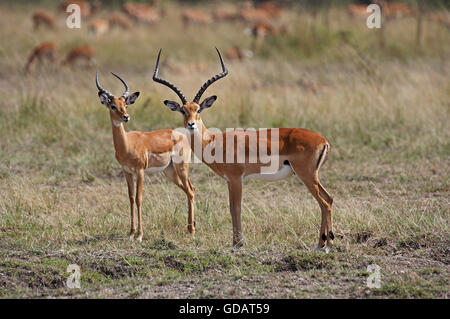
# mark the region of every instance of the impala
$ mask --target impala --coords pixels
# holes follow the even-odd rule
[[[25,73],[29,73],[31,65],[36,61],[40,64],[42,64],[44,58],[48,60],[49,62],[54,63],[56,62],[57,56],[57,49],[55,43],[51,42],[44,42],[34,48],[32,52],[29,57],[25,67]]]
[[[72,65],[77,61],[81,60],[85,60],[86,64],[86,67],[92,67],[95,63],[95,51],[92,47],[85,45],[86,46],[81,46],[74,48],[67,54],[65,59],[62,63],[62,65],[72,64]]]
[[[118,13],[114,13],[116,14],[113,14],[108,18],[109,24],[112,27],[118,27],[124,29],[124,30],[132,28],[131,27],[131,22],[127,17],[122,14]]]
[[[100,36],[106,33],[109,29],[109,20],[103,19],[95,19],[90,22],[88,27],[88,31],[90,35],[96,37],[96,36]]]
[[[360,17],[365,18],[369,16],[369,14],[367,11],[367,7],[368,6],[364,5],[351,4],[347,6],[347,12],[350,16],[355,17]]]
[[[96,81],[100,102],[108,108],[110,117],[116,158],[122,168],[127,182],[131,213],[130,241],[134,239],[136,231],[134,220],[134,201],[136,204],[138,221],[137,240],[141,243],[143,235],[141,207],[142,203],[142,192],[144,180],[144,172],[162,172],[184,191],[188,200],[188,229],[191,234],[195,234],[194,209],[194,189],[188,177],[189,161],[191,150],[185,135],[171,130],[160,130],[149,132],[125,131],[123,124],[129,121],[130,117],[127,112],[127,107],[135,102],[139,95],[139,91],[130,95],[129,87],[121,77],[113,73],[125,86],[125,91],[119,99],[107,91],[100,85],[97,72]],[[136,177],[136,198],[135,196],[134,177]]]
[[[225,52],[225,55],[228,60],[237,60],[242,61],[246,59],[246,58],[250,58],[253,56],[253,52],[249,50],[242,49],[238,46],[234,46],[230,48]]]
[[[47,12],[43,11],[36,11],[32,16],[33,23],[35,31],[39,29],[41,25],[45,26],[50,29],[56,29],[55,20],[51,14]]]
[[[184,9],[182,13],[182,17],[184,25],[195,24],[201,25],[205,25],[211,23],[212,19],[210,15],[201,11],[188,9]]]
[[[242,184],[244,180],[252,178],[268,181],[274,181],[286,178],[294,174],[302,181],[319,204],[322,214],[318,248],[324,248],[325,252],[329,251],[333,243],[334,235],[332,229],[332,220],[331,215],[333,199],[321,184],[318,177],[319,170],[328,157],[330,149],[329,142],[323,137],[313,132],[298,128],[286,128],[251,131],[238,130],[221,133],[212,132],[206,128],[200,116],[201,112],[211,107],[216,100],[217,96],[210,96],[200,102],[201,97],[207,88],[216,81],[226,76],[228,72],[218,49],[222,72],[214,76],[204,83],[196,95],[192,102],[188,102],[182,92],[174,85],[169,82],[158,77],[160,56],[161,52],[159,52],[153,76],[153,80],[169,87],[180,97],[182,105],[174,101],[165,100],[164,104],[171,110],[180,112],[183,116],[188,138],[195,155],[199,158],[218,175],[227,181],[229,193],[230,207],[233,229],[233,249],[239,248],[243,243],[241,220],[241,210]],[[257,149],[258,153],[270,154],[272,162],[276,164],[275,170],[268,172],[266,163],[260,158],[251,157],[249,151]],[[205,160],[204,154],[206,150],[211,153],[231,160],[226,162]],[[235,138],[244,148],[245,152],[244,160],[237,160],[240,156],[239,148],[234,145]]]
[[[382,10],[382,14],[386,15],[388,17],[392,17],[399,18],[409,16],[411,15],[413,10],[411,8],[407,3],[397,2],[388,2],[384,0],[379,0],[375,2],[377,3],[381,6]]]
[[[254,39],[253,47],[256,48],[260,47],[266,37],[286,34],[287,30],[286,26],[282,26],[277,28],[275,27],[271,24],[267,22],[258,22],[253,25],[251,29],[247,29],[243,32],[248,35],[251,35]]]
[[[160,18],[158,13],[156,10],[155,6],[150,5],[141,3],[125,3],[122,8],[125,13],[132,19],[137,22],[142,23],[150,24],[154,24],[158,22]]]
[[[280,4],[274,1],[266,1],[268,2],[264,2],[259,5],[258,8],[264,10],[273,18],[279,17],[281,15],[282,11]]]

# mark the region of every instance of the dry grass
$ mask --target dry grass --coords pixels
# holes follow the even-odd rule
[[[95,47],[103,84],[113,92],[119,92],[122,86],[107,73],[113,71],[125,76],[132,89],[143,93],[130,111],[132,119],[126,129],[148,130],[181,126],[181,117],[163,107],[161,100],[175,97],[173,93],[150,81],[156,54],[162,46],[164,56],[179,64],[207,61],[208,71],[173,73],[163,70],[163,75],[181,87],[187,96],[192,96],[202,82],[219,68],[213,47],[217,46],[223,50],[234,44],[250,47],[252,41],[243,34],[244,25],[219,25],[216,29],[195,27],[183,31],[176,8],[169,6],[169,16],[154,28],[140,27],[126,34],[117,30],[97,40],[88,38],[86,29],[30,33],[32,7],[0,7],[0,83],[0,242],[0,295],[7,297],[47,296],[152,297],[410,297],[448,297],[449,245],[449,97],[450,37],[441,26],[426,24],[423,50],[414,50],[414,19],[394,20],[386,31],[387,48],[379,49],[376,34],[354,21],[349,21],[339,9],[333,9],[336,17],[327,31],[316,22],[318,38],[314,39],[308,31],[312,21],[308,13],[289,12],[282,22],[291,25],[290,35],[277,39],[269,39],[253,59],[243,63],[229,63],[230,75],[208,90],[208,94],[220,97],[213,109],[204,112],[203,120],[210,127],[302,127],[317,131],[329,139],[333,147],[331,155],[321,172],[321,180],[335,199],[334,216],[337,238],[334,251],[326,256],[310,252],[316,243],[320,217],[318,205],[295,177],[276,183],[247,182],[244,188],[243,221],[246,246],[237,253],[230,252],[231,228],[226,185],[204,165],[192,164],[190,173],[196,192],[197,234],[192,238],[186,230],[187,210],[184,194],[161,175],[148,176],[144,188],[144,242],[140,244],[127,242],[129,223],[126,183],[115,160],[109,119],[106,110],[99,104],[94,83],[94,69],[37,70],[25,78],[21,71],[31,47],[45,40],[55,41],[63,54],[76,44],[89,43]],[[82,268],[82,290],[69,290],[64,285],[66,265],[77,262]],[[367,265],[372,263],[381,265],[383,287],[375,290],[366,289]],[[349,42],[342,40],[342,34],[351,34]]]

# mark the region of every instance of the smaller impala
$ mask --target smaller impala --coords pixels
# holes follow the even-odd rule
[[[116,97],[107,91],[100,85],[97,72],[96,81],[100,102],[108,108],[110,117],[116,158],[122,167],[127,182],[131,211],[131,219],[130,240],[134,239],[136,231],[134,220],[134,202],[136,202],[138,218],[137,240],[141,243],[143,234],[141,209],[142,201],[142,193],[144,178],[144,171],[153,172],[162,172],[184,191],[188,200],[188,229],[191,234],[195,234],[194,209],[194,189],[188,177],[189,161],[191,153],[190,146],[184,134],[171,130],[160,130],[149,132],[125,131],[123,123],[129,122],[130,117],[127,112],[127,107],[135,102],[140,93],[136,92],[130,95],[129,88],[123,79],[113,73],[125,86],[125,91],[121,97]],[[136,185],[137,195],[135,199],[134,177],[136,177]]]

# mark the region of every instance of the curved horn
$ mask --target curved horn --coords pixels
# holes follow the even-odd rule
[[[158,77],[159,66],[160,56],[162,50],[161,48],[158,54],[157,60],[154,73],[153,78],[154,81],[162,84],[170,88],[178,95],[181,100],[183,104],[183,105],[187,103],[187,99],[186,98],[180,90],[173,84],[163,79],[159,78]]]
[[[222,68],[222,72],[214,76],[207,81],[205,82],[196,95],[193,101],[193,102],[198,103],[202,95],[209,86],[216,81],[224,77],[228,74],[228,71],[225,65],[219,50],[218,50],[216,46],[216,50],[219,56]]]
[[[122,97],[126,99],[128,97],[129,93],[130,93],[129,88],[126,82],[119,76],[112,72],[110,73],[113,75],[121,81],[125,87],[125,91],[122,96]]]
[[[98,77],[98,72],[96,72],[96,85],[99,91],[99,93],[103,93],[107,94],[110,99],[114,98],[114,95],[113,95],[102,87],[99,82]]]

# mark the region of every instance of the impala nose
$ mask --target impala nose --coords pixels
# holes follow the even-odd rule
[[[131,116],[122,116],[122,118],[125,123],[129,121],[130,117]]]
[[[190,129],[196,129],[197,127],[195,122],[191,123],[187,123],[187,128]]]

